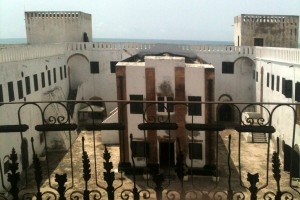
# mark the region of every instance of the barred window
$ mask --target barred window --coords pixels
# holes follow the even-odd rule
[[[189,143],[189,159],[198,159],[202,160],[202,143]]]
[[[227,74],[233,74],[234,72],[234,63],[232,62],[222,62],[222,73]]]

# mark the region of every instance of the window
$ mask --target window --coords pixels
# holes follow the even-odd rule
[[[258,82],[258,72],[256,70],[256,82]]]
[[[264,45],[264,41],[263,38],[254,38],[254,46],[263,46]]]
[[[46,87],[45,86],[45,75],[43,71],[41,74],[41,75],[42,88]]]
[[[23,87],[22,80],[18,80],[20,81],[17,81],[18,92],[18,96],[20,100],[21,99],[24,97],[23,92]]]
[[[38,91],[38,78],[37,74],[35,74],[33,75],[34,81],[34,90],[37,91]]]
[[[270,74],[268,72],[267,74],[267,87],[269,87],[269,78]]]
[[[130,113],[133,114],[143,114],[143,103],[141,102],[133,102],[135,103],[130,103]],[[130,95],[130,100],[133,101],[142,101],[143,99],[143,95]]]
[[[66,65],[64,65],[64,77],[67,78],[67,72]]]
[[[271,77],[271,89],[274,90],[274,80],[275,78],[273,74]]]
[[[51,83],[51,71],[49,70],[47,71],[48,75],[48,84],[50,87]]]
[[[0,103],[4,101],[3,95],[3,91],[1,83],[0,85]],[[1,103],[0,105],[2,105]]]
[[[276,91],[277,91],[281,90],[279,89],[280,85],[280,78],[281,77],[277,76],[276,85]]]
[[[189,103],[188,106],[188,115],[201,116],[202,114],[201,103]],[[199,96],[189,96],[188,99],[188,101],[197,101],[201,102],[201,97]]]
[[[60,67],[60,79],[63,80],[63,78],[62,67]]]
[[[116,67],[116,63],[117,65],[118,61],[111,61],[110,64],[111,73],[115,73]]]
[[[56,68],[53,68],[53,73],[54,83],[56,83]]]
[[[233,74],[234,72],[234,63],[232,62],[222,62],[222,73],[229,74]]]
[[[99,62],[93,61],[91,61],[90,64],[90,72],[93,74],[99,73]]]
[[[174,112],[174,104],[172,103],[167,103],[167,111],[170,112]],[[172,97],[167,97],[167,101],[174,101],[174,98]]]
[[[292,91],[293,93],[292,84],[292,80],[285,80],[285,89],[284,87],[285,91],[284,93],[287,98],[292,98]]]
[[[131,142],[132,152],[132,156],[135,157],[149,157],[149,143],[144,141],[133,141]]]
[[[202,160],[202,143],[189,143],[189,159],[198,159]]]
[[[10,102],[15,100],[14,91],[13,84],[12,80],[11,82],[8,82],[8,88],[9,100]]]
[[[26,78],[25,76],[25,81],[26,93],[27,95],[31,93],[30,79],[30,78],[28,75]]]
[[[164,100],[165,102],[165,97],[158,97],[158,101],[163,101],[161,102],[163,103],[158,103],[158,112],[166,112],[164,111],[170,112],[174,112],[174,104],[172,103],[167,103],[167,104],[166,108],[164,103],[163,102]],[[166,97],[166,101],[174,101],[174,98],[172,97]]]
[[[255,80],[256,76],[256,72],[257,71],[253,70],[253,80]]]
[[[164,112],[164,105],[163,100],[164,102],[164,97],[158,97],[158,101],[162,101],[162,103],[158,103],[158,109],[157,107],[158,111],[159,112]]]
[[[298,102],[300,102],[300,82],[297,82],[295,85],[295,100]]]

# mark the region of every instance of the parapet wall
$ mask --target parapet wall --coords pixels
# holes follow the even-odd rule
[[[91,20],[91,15],[89,14],[78,11],[71,12],[61,11],[52,11],[42,12],[38,11],[40,12],[25,12],[25,15],[26,19],[32,18],[30,19],[37,18],[63,18],[67,19],[78,18],[85,18]]]
[[[289,23],[293,24],[294,23],[298,23],[299,20],[298,16],[282,15],[252,15],[244,14],[240,16],[242,17],[241,18],[237,18],[235,19],[239,19],[244,22],[259,22],[276,23],[285,23],[289,24]]]
[[[295,64],[300,64],[300,49],[284,48],[263,47],[235,46],[225,46],[203,45],[187,45],[165,44],[129,43],[66,43],[68,44],[36,45],[14,45],[13,47],[7,46],[0,47],[0,63],[11,62],[33,59],[58,55],[64,55],[68,56],[77,53],[85,54],[89,51],[125,51],[135,53],[142,51],[161,51],[174,50],[184,52],[193,52],[197,54],[201,53],[221,55],[227,55],[246,56],[253,59],[257,58]]]
[[[11,47],[7,45],[3,46],[0,46],[0,63],[13,62],[21,61],[40,58],[47,57],[49,57],[57,55],[65,55],[65,44],[49,44],[47,45],[15,45]]]

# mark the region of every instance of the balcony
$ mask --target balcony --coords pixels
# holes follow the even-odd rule
[[[172,113],[169,106],[162,107],[162,102],[139,101],[63,101],[61,102],[20,102],[2,103],[0,107],[0,199],[144,199],[300,199],[299,147],[300,143],[299,110],[300,104],[259,103],[181,102],[172,101]],[[94,107],[95,105],[118,104],[117,121],[109,121],[111,115],[104,119],[105,114],[98,112],[106,110]],[[102,137],[116,137],[117,144],[102,144]],[[265,140],[258,142],[254,139],[255,134],[265,134]],[[158,104],[164,113],[157,112]],[[185,114],[176,118],[177,112]],[[72,119],[79,119],[78,123]]]

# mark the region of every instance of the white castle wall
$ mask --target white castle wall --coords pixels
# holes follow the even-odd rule
[[[80,12],[25,12],[25,17],[27,40],[28,44],[44,44],[53,43],[76,42],[83,42],[83,34],[86,32],[90,42],[92,39],[92,19],[91,15],[86,13]]]
[[[31,55],[33,59],[28,59],[20,61],[2,62],[0,64],[0,83],[2,86],[4,102],[9,102],[8,87],[8,82],[13,82],[14,94],[15,100],[9,105],[5,104],[0,106],[0,125],[15,125],[19,123],[18,118],[18,110],[20,104],[15,105],[14,102],[37,101],[45,100],[45,93],[58,87],[64,97],[68,95],[69,82],[67,78],[60,79],[60,67],[64,67],[66,60],[65,56],[58,51],[56,55],[45,57],[35,58],[35,54]],[[40,154],[44,148],[45,141],[40,142],[40,133],[34,129],[36,125],[42,123],[40,110],[35,105],[26,105],[21,110],[20,114],[21,124],[29,124],[29,130],[23,133],[24,138],[26,138],[28,142],[28,152],[29,164],[32,163],[31,136],[32,138],[33,136],[35,149],[37,154]],[[11,153],[12,148],[15,148],[19,158],[21,158],[21,138],[20,133],[0,133],[0,160]],[[21,55],[16,55],[12,54],[11,58],[15,58],[18,60],[23,58],[24,49],[5,49],[9,52],[14,52],[21,53]],[[24,97],[19,99],[17,81],[22,80],[23,95]],[[30,88],[31,92],[27,94],[25,77],[29,77],[30,83]],[[38,82],[38,90],[35,91],[33,74],[37,74]],[[41,78],[41,73],[45,73],[45,87],[42,89]],[[51,84],[49,87],[48,76],[48,71],[51,71]],[[54,83],[53,69],[56,68],[56,83]],[[20,161],[20,169],[22,169],[22,162]],[[3,178],[6,185],[7,178]],[[41,104],[42,110],[45,106]],[[28,57],[31,57],[28,52]],[[44,47],[47,49],[47,45]],[[29,49],[32,47],[26,47]],[[54,53],[50,51],[49,53]],[[41,55],[46,55],[42,53]]]

